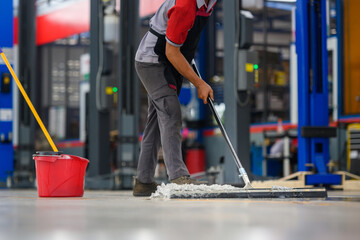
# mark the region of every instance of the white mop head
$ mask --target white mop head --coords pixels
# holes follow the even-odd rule
[[[166,186],[163,182],[160,187],[159,185],[156,192],[152,194],[150,198],[155,199],[170,199],[171,194],[172,195],[181,193],[183,195],[187,195],[191,196],[195,198],[200,196],[204,196],[211,193],[211,194],[223,192],[236,192],[240,190],[242,188],[237,188],[230,185],[203,185],[205,184],[200,185],[188,184],[180,185],[172,183],[170,184],[166,184]]]
[[[228,185],[201,185],[185,184],[186,185],[169,184],[165,185],[164,182],[162,185],[157,187],[157,191],[151,195],[150,199],[194,199],[229,198],[256,198],[260,199],[273,198],[320,198],[322,199],[327,197],[327,193],[325,188],[290,188],[282,186],[274,186],[271,188],[239,188]]]

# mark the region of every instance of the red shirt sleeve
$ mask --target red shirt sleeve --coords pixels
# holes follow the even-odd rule
[[[197,7],[195,0],[176,0],[175,6],[170,9],[167,14],[168,18],[168,23],[166,34],[167,41],[171,44],[175,46],[181,46],[185,41],[187,37],[188,32],[192,27],[194,23],[196,17]]]

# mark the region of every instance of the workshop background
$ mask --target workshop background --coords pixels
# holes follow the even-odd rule
[[[202,77],[214,90],[215,107],[250,178],[261,187],[264,181],[271,180],[270,184],[300,187],[325,186],[332,201],[222,201],[144,202],[131,196],[142,137],[147,115],[147,97],[134,69],[134,58],[140,40],[149,29],[149,20],[165,0],[0,0],[0,47],[6,55],[53,139],[61,152],[89,159],[85,181],[85,197],[80,202],[73,199],[37,199],[34,152],[52,150],[4,63],[0,58],[0,239],[86,239],[122,238],[127,239],[177,239],[182,236],[188,239],[240,239],[359,239],[360,204],[360,62],[360,0],[218,0],[201,38],[195,60]],[[236,165],[210,109],[197,98],[196,88],[185,80],[179,98],[182,110],[183,157],[192,177],[208,181],[213,184],[230,184],[243,187]],[[168,182],[163,156],[160,150],[155,178],[158,183]]]

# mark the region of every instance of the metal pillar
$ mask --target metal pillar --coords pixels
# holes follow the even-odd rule
[[[268,101],[269,99],[269,89],[268,62],[268,51],[267,53],[268,47],[268,19],[267,21],[268,15],[268,9],[266,4],[266,0],[263,0],[263,57],[261,65],[262,65],[263,73],[263,80],[262,78],[264,91],[263,90],[264,97],[263,102],[264,110],[262,115],[262,119],[263,123],[268,121],[269,109],[269,105],[270,105]]]
[[[19,10],[18,14],[19,18],[19,44],[19,78],[25,90],[36,107],[38,102],[37,95],[38,89],[36,78],[36,26],[35,22],[36,18],[36,13],[35,0],[19,0]],[[18,147],[16,151],[16,159],[14,177],[21,186],[28,186],[32,185],[34,169],[32,155],[34,152],[34,148],[35,130],[37,126],[34,118],[24,99],[19,95],[19,128]]]
[[[247,79],[236,79],[236,74],[235,73],[239,68],[236,61],[243,51],[239,49],[239,40],[236,32],[241,30],[236,28],[239,22],[240,2],[239,0],[229,0],[224,3],[224,44],[225,48],[224,67],[225,84],[224,85],[224,99],[226,107],[225,116],[225,126],[228,131],[229,137],[232,142],[241,162],[248,173],[250,173],[250,134],[249,130],[250,122],[250,107],[247,100],[249,96],[247,90],[238,90],[238,86],[247,81]],[[226,151],[225,156],[225,176],[224,183],[235,183],[241,181],[238,175],[238,171],[230,151]]]
[[[100,60],[100,44],[103,44],[100,34],[104,34],[99,30],[102,29],[100,25],[102,22],[99,15],[99,11],[102,11],[102,1],[96,0],[91,0],[91,20],[90,33],[91,37],[90,52],[90,64],[91,68],[90,73],[89,121],[89,159],[90,161],[88,169],[88,175],[89,179],[97,177],[96,180],[89,181],[85,184],[87,188],[96,189],[112,188],[112,180],[99,177],[101,176],[107,175],[111,172],[110,163],[110,148],[109,133],[110,129],[109,118],[109,113],[107,110],[99,109],[97,103],[99,96],[97,93],[97,77],[99,69]]]
[[[298,151],[298,167],[299,171],[305,171],[314,170],[316,174],[307,176],[306,183],[310,185],[315,184],[341,184],[341,179],[339,175],[328,174],[328,170],[327,165],[329,161],[329,140],[331,129],[329,128],[328,89],[327,33],[326,10],[326,0],[305,0],[301,1],[297,1],[296,20],[296,27],[297,31],[296,38],[296,49],[298,56],[298,93],[299,99],[298,130],[299,134]]]
[[[118,129],[118,138],[117,159],[118,166],[121,170],[121,188],[132,188],[133,184],[133,177],[136,173],[136,167],[139,154],[139,133],[138,129],[139,113],[139,81],[134,66],[134,61],[136,50],[138,43],[139,15],[139,0],[122,0],[120,8],[120,31],[119,54],[119,77],[118,110],[119,114]]]
[[[344,10],[343,12],[344,5],[343,7],[344,1],[342,0],[336,0],[336,27],[337,49],[337,68],[338,70],[337,75],[338,83],[337,87],[338,91],[333,93],[337,95],[337,103],[338,108],[337,115],[338,120],[343,114],[343,108],[344,110],[343,102],[344,102],[342,97],[343,93],[343,87],[342,85],[344,77],[344,41],[343,37],[344,29],[344,22],[343,18]],[[342,138],[345,134],[344,128],[340,128],[338,132],[339,132],[338,146],[337,148],[339,153],[343,152],[342,150],[344,146],[342,144],[346,138]],[[347,169],[347,163],[346,159],[342,160],[340,157],[340,169]]]
[[[0,154],[1,158],[0,167],[0,188],[6,185],[10,188],[11,181],[6,180],[11,180],[11,176],[14,168],[13,134],[13,89],[13,85],[9,71],[3,61],[0,59]],[[0,1],[0,29],[2,29],[2,36],[0,39],[0,48],[12,58],[8,60],[13,62],[13,0],[8,1]]]

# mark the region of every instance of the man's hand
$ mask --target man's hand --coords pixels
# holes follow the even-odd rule
[[[213,94],[213,90],[212,89],[207,83],[203,81],[197,88],[197,93],[199,98],[203,100],[204,104],[207,104],[207,100],[208,96],[213,100],[214,100]]]

